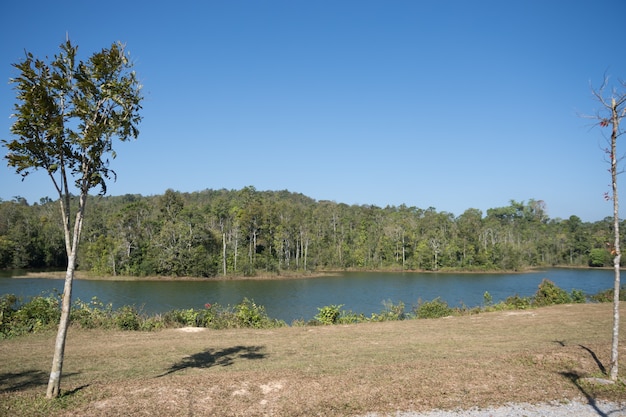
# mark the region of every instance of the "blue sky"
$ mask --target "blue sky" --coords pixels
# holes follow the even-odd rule
[[[110,165],[119,177],[108,186],[110,196],[131,193],[146,195],[162,194],[168,188],[188,192],[210,189],[237,189],[252,185],[258,190],[291,190],[313,198],[350,204],[405,205],[450,212],[457,216],[469,208],[486,209],[508,205],[510,201],[544,200],[551,218],[579,217],[588,222],[612,215],[612,204],[602,199],[611,182],[602,150],[606,144],[601,132],[578,114],[593,114],[598,107],[591,94],[590,83],[599,86],[606,72],[613,80],[626,79],[626,57],[621,40],[626,3],[621,0],[433,1],[130,1],[69,1],[60,6],[50,1],[12,2],[3,6],[0,28],[0,97],[0,139],[9,139],[15,93],[8,81],[16,73],[10,64],[22,60],[26,49],[40,57],[55,55],[67,32],[84,58],[118,40],[126,43],[144,88],[145,99],[139,140],[115,145],[118,156]],[[57,199],[52,183],[43,171],[32,174],[24,181],[3,162],[0,166],[0,198],[7,200],[20,195],[32,203],[46,196]]]

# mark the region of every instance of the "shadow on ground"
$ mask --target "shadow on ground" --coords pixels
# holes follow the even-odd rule
[[[264,348],[261,346],[240,346],[242,345],[218,350],[210,348],[183,358],[182,360],[174,364],[164,373],[156,377],[162,377],[185,369],[194,368],[208,368],[216,366],[227,366],[231,365],[238,359],[255,360],[264,359],[267,355],[261,352]]]
[[[599,406],[596,398],[589,385],[583,382],[585,379],[583,375],[576,371],[566,371],[564,372],[560,372],[560,374],[571,381],[572,383],[586,399],[588,403],[600,417],[608,417],[614,415],[622,415],[621,413],[624,409],[615,410],[607,412],[603,411]],[[599,370],[602,374],[606,374],[606,368],[592,349],[582,345],[577,345],[591,356]]]
[[[14,373],[10,372],[0,374],[0,393],[12,392],[27,389],[48,385],[49,373],[39,370],[32,369]],[[64,373],[63,377],[74,375],[78,373]]]

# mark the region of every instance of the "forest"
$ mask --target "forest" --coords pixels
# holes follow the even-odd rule
[[[607,266],[611,264],[612,218],[590,223],[574,215],[566,219],[549,219],[544,201],[511,202],[509,206],[489,209],[485,212],[470,208],[458,216],[431,208],[396,206],[350,205],[329,201],[317,201],[302,194],[286,191],[259,191],[250,186],[239,190],[207,190],[185,194],[170,189],[159,195],[89,196],[78,260],[78,269],[97,275],[196,277],[237,276],[346,270],[443,271],[515,271],[544,266]],[[10,201],[0,201],[0,269],[64,269],[67,259],[58,201],[45,198],[32,205],[19,196]]]

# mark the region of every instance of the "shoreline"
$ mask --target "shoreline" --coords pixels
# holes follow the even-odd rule
[[[225,276],[221,275],[209,277],[153,276],[102,275],[97,275],[84,271],[75,271],[74,279],[83,280],[106,281],[223,281],[239,281],[305,279],[338,276],[345,273],[408,273],[431,274],[461,274],[465,275],[480,274],[521,274],[544,271],[548,269],[574,269],[613,270],[612,267],[559,266],[558,266],[539,267],[516,271],[512,270],[508,271],[496,270],[489,271],[469,270],[441,270],[437,271],[421,270],[387,270],[383,269],[365,270],[357,270],[353,269],[306,272],[262,273],[254,276],[232,275]],[[60,271],[22,271],[9,277],[17,279],[31,278],[44,279],[65,279],[66,270]]]

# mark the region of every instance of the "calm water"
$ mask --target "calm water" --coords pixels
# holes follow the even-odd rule
[[[333,304],[344,304],[344,309],[367,315],[383,310],[383,301],[404,302],[407,311],[421,299],[427,301],[440,297],[452,306],[464,305],[471,307],[482,305],[485,291],[490,293],[495,303],[512,295],[529,296],[534,294],[542,278],[548,278],[567,291],[578,289],[590,295],[613,287],[613,270],[592,270],[554,269],[541,272],[518,274],[378,273],[345,273],[337,276],[308,279],[271,280],[168,282],[90,281],[74,280],[73,297],[89,302],[94,295],[104,303],[112,303],[114,308],[124,305],[135,305],[147,313],[155,313],[184,308],[203,308],[205,303],[236,304],[246,297],[265,307],[269,317],[285,320],[288,324],[297,319],[309,320],[317,314],[317,308]],[[25,298],[57,291],[62,292],[63,280],[41,279],[18,279],[0,276],[0,294],[14,294]]]

